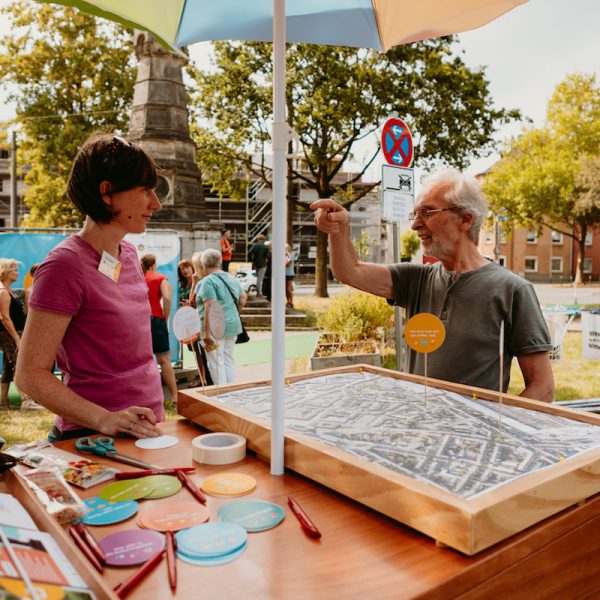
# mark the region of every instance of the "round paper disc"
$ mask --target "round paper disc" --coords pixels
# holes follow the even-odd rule
[[[278,525],[285,517],[285,510],[280,505],[258,499],[233,500],[221,506],[218,510],[218,515],[221,521],[237,523],[250,532],[256,532],[270,529]]]
[[[125,520],[136,514],[138,510],[138,503],[134,500],[118,502],[111,502],[98,497],[92,497],[83,501],[87,507],[89,512],[87,512],[83,519],[84,524],[92,526],[98,526],[107,525],[120,522]]]
[[[151,483],[146,481],[147,478],[118,481],[108,485],[103,488],[98,492],[98,496],[104,500],[114,501],[136,500],[148,496],[153,490]]]
[[[143,563],[165,547],[165,539],[163,535],[154,531],[136,529],[116,532],[99,541],[99,545],[103,551],[106,557],[106,564],[112,566],[129,566]]]
[[[443,343],[445,338],[445,327],[441,320],[436,316],[430,313],[419,313],[410,318],[407,322],[404,329],[404,336],[409,347],[418,352],[423,353],[429,353],[439,349]]]
[[[162,449],[170,447],[175,445],[180,441],[176,437],[168,435],[157,436],[159,437],[147,438],[143,438],[136,440],[135,444],[138,448],[154,450],[155,449]]]
[[[214,566],[228,563],[236,559],[243,554],[247,546],[247,542],[242,546],[236,550],[227,554],[219,556],[207,558],[193,558],[179,551],[177,553],[177,557],[183,561],[196,566]]]
[[[157,499],[171,496],[179,492],[182,487],[181,481],[176,477],[168,475],[154,475],[142,478],[153,488],[151,493],[144,497],[144,499]]]
[[[221,306],[218,302],[213,302],[210,306],[208,315],[210,330],[214,338],[218,340],[222,339],[224,337],[225,329],[225,318],[223,310]]]
[[[196,309],[195,309],[190,306],[186,306],[178,309],[175,313],[172,323],[173,331],[176,338],[180,341],[186,343],[191,343],[198,340],[200,337],[201,327],[200,316]]]
[[[209,520],[210,515],[208,509],[200,505],[196,502],[188,501],[179,501],[181,502],[154,503],[141,511],[138,517],[139,524],[146,528],[164,532],[169,531],[176,531],[193,527]]]
[[[209,522],[176,533],[177,550],[191,558],[212,558],[228,554],[237,550],[247,543],[247,533],[245,529],[235,523]]]
[[[239,473],[229,472],[225,472],[212,475],[203,480],[200,487],[205,491],[210,494],[226,496],[240,496],[252,492],[256,487],[256,480],[251,476]]]

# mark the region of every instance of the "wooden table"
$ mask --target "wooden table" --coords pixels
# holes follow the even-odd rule
[[[280,477],[270,476],[268,465],[252,455],[229,467],[198,465],[191,477],[198,483],[207,475],[227,470],[250,474],[257,479],[257,489],[248,497],[269,500],[286,507],[286,519],[277,527],[269,531],[249,534],[248,548],[240,558],[228,564],[214,567],[195,567],[178,560],[178,586],[176,596],[182,598],[226,599],[235,598],[292,600],[352,598],[387,599],[416,598],[441,599],[538,598],[555,597],[568,598],[600,597],[600,495],[576,507],[567,510],[473,557],[466,557],[451,549],[438,548],[432,540],[300,476],[287,472]],[[190,440],[204,431],[185,420],[164,423],[163,433],[177,436],[181,442],[172,448],[158,451],[137,450],[132,440],[118,439],[117,450],[166,467],[192,465]],[[152,600],[172,597],[167,578],[166,560],[129,597],[136,599]],[[287,498],[290,494],[298,501],[322,532],[322,538],[317,541],[308,538],[287,506]],[[135,571],[137,568],[105,569],[104,579],[111,588]],[[90,528],[98,540],[117,530],[138,527],[131,519],[122,524]],[[219,506],[228,500],[208,497],[208,507],[214,519]],[[56,444],[62,449],[75,452],[74,440]],[[94,496],[101,485],[82,492],[82,497]],[[183,489],[176,497],[190,497]],[[170,502],[169,498],[150,502]]]

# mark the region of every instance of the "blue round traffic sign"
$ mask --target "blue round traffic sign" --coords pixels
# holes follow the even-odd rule
[[[413,142],[410,130],[406,124],[400,118],[390,118],[383,126],[381,138],[382,148],[385,159],[388,164],[403,167],[408,167],[412,164],[413,158]]]

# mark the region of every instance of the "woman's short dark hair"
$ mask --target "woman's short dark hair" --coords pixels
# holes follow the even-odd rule
[[[115,215],[103,200],[100,191],[100,182],[109,181],[111,193],[123,192],[138,187],[155,188],[157,180],[157,166],[151,156],[140,147],[114,134],[95,133],[91,135],[80,149],[73,165],[68,183],[68,193],[71,200],[82,212],[96,222],[109,223]]]

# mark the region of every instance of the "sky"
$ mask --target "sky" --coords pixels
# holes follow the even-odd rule
[[[555,87],[570,73],[576,72],[600,74],[600,35],[597,30],[600,19],[600,0],[532,0],[520,6],[491,23],[480,28],[460,35],[461,47],[464,51],[463,59],[471,67],[485,66],[492,96],[497,107],[518,108],[538,126],[544,123],[547,103]],[[494,154],[488,158],[472,161],[468,171],[474,174],[485,170],[497,160],[498,155]],[[206,44],[198,44],[190,51],[197,63],[206,64]],[[15,113],[0,95],[0,121],[9,118]],[[503,127],[498,136],[500,140],[518,133],[521,125]],[[382,160],[376,162],[367,173],[367,179],[379,178]],[[7,31],[9,25],[6,18],[0,15],[0,36]],[[355,155],[360,161],[361,153],[366,156],[366,148]],[[11,0],[0,0],[0,7],[8,4]]]

